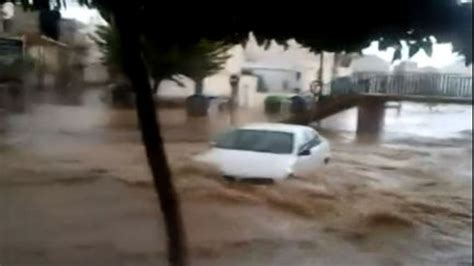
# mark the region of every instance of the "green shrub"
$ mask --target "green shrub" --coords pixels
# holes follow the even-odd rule
[[[265,112],[268,113],[276,113],[280,112],[282,103],[285,101],[289,101],[290,100],[288,96],[276,95],[270,95],[266,97],[264,102]]]

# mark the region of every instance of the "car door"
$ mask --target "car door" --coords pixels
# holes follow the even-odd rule
[[[307,131],[303,133],[303,144],[298,147],[297,154],[297,160],[295,164],[294,171],[294,175],[302,177],[308,177],[312,175],[317,168],[323,164],[324,160],[323,145],[321,145],[322,141],[315,132]]]
[[[312,139],[309,144],[311,153],[311,164],[309,165],[310,171],[314,171],[315,170],[319,167],[324,164],[325,145],[323,141],[320,139],[318,135],[314,135]]]

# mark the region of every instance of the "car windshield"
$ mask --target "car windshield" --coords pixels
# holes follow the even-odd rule
[[[217,138],[215,147],[225,149],[230,149],[250,151],[271,153],[280,154],[288,154],[292,152],[293,148],[293,134],[289,133],[272,131],[239,129],[226,134],[224,134]]]

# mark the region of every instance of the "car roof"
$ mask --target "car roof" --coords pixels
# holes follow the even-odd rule
[[[275,131],[282,132],[295,133],[307,130],[313,128],[306,126],[296,125],[280,123],[250,123],[252,124],[247,124],[237,129],[245,129],[260,130]]]

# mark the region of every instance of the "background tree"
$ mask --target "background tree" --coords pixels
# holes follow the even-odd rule
[[[106,66],[108,71],[109,77],[111,80],[115,80],[119,79],[120,73],[124,73],[122,68],[123,64],[122,59],[120,53],[120,44],[119,37],[116,31],[111,30],[110,26],[104,25],[98,25],[94,35],[90,35],[91,39],[95,42],[102,54],[101,60],[102,64]]]
[[[230,56],[227,52],[232,45],[217,41],[212,42],[202,38],[197,44],[182,48],[174,47],[160,47],[160,42],[152,42],[142,41],[143,54],[146,59],[146,63],[153,81],[153,91],[156,92],[161,81],[167,79],[174,81],[179,85],[184,86],[176,75],[184,75],[189,77],[195,81],[195,94],[202,94],[203,90],[202,85],[204,77],[210,76],[221,70]],[[98,25],[95,36],[91,36],[103,54],[102,61],[109,69],[110,73],[115,76],[123,71],[122,67],[123,63],[121,55],[121,47],[118,33],[114,26],[104,25]]]
[[[231,56],[227,53],[231,45],[220,41],[211,41],[204,39],[200,39],[197,43],[183,47],[174,46],[161,48],[159,42],[145,42],[144,52],[148,68],[155,81],[155,90],[161,80],[166,79],[176,80],[175,75],[180,74],[189,77],[195,81],[195,94],[202,94],[203,90],[203,80],[208,76],[214,75],[223,68],[227,60]]]
[[[253,31],[259,40],[272,39],[284,44],[286,40],[294,38],[301,44],[314,50],[336,51],[360,51],[374,40],[379,40],[381,50],[391,46],[401,47],[400,40],[408,40],[409,47],[417,45],[430,54],[432,42],[429,37],[433,36],[440,42],[452,42],[455,51],[464,55],[467,63],[472,63],[472,3],[460,5],[458,0],[434,0],[346,1],[317,1],[317,9],[322,11],[315,13],[315,8],[304,8],[307,4],[292,3],[287,5],[273,5],[270,13],[267,5],[249,7],[245,5],[230,7],[223,5],[206,6],[205,3],[192,3],[183,8],[181,2],[174,6],[167,2],[146,0],[128,1],[104,0],[79,0],[82,4],[98,6],[102,12],[113,18],[119,33],[124,70],[135,89],[137,112],[148,162],[150,166],[164,216],[168,239],[169,261],[171,265],[186,265],[186,254],[181,216],[160,132],[160,126],[156,118],[154,102],[147,69],[143,55],[142,39],[152,42],[160,41],[160,47],[181,49],[197,44],[202,38],[214,41],[224,41],[228,43],[239,43],[246,39],[249,32]],[[174,23],[177,14],[188,21],[182,24]],[[394,57],[401,55],[399,48]],[[334,23],[338,18],[340,23]]]

